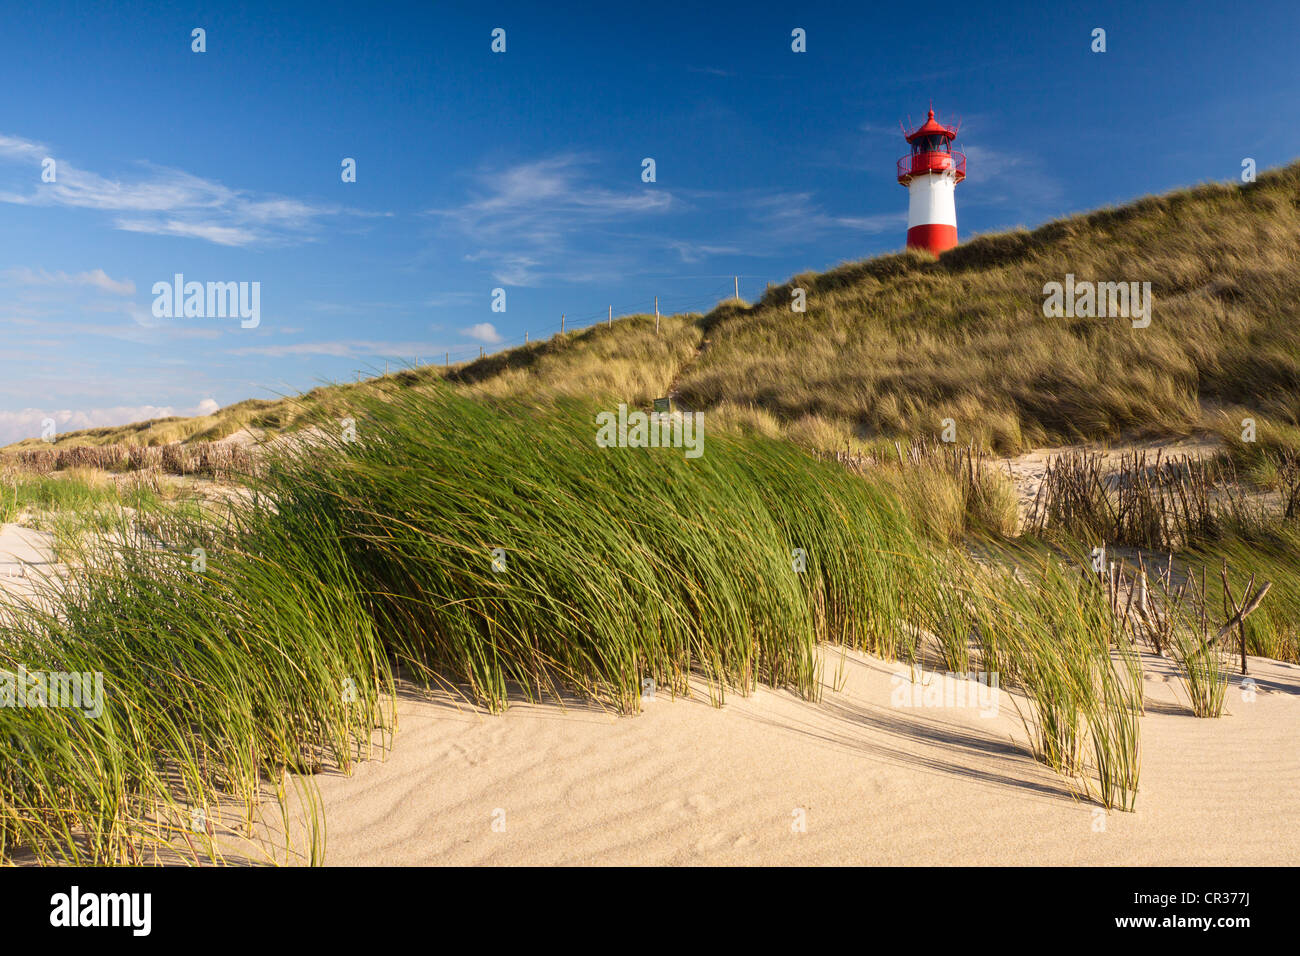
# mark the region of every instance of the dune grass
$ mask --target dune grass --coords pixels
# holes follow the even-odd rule
[[[677,372],[692,359],[701,342],[700,316],[692,314],[662,316],[657,324],[654,315],[619,316],[612,325],[597,325],[512,348],[451,370],[445,379],[469,397],[489,399],[527,398],[538,401],[560,398],[591,399],[614,396],[633,405],[648,405],[654,398],[666,396]]]
[[[692,461],[675,449],[597,449],[592,405],[567,403],[506,413],[453,395],[403,393],[365,404],[354,443],[342,436],[292,452],[267,473],[261,490],[277,502],[284,523],[306,515],[334,526],[382,630],[420,668],[465,682],[474,698],[495,709],[505,706],[510,685],[533,697],[570,687],[634,711],[646,676],[661,687],[684,690],[689,673],[703,673],[720,696],[724,687],[752,688],[757,681],[816,693],[813,647],[818,639],[844,639],[873,648],[889,642],[902,598],[894,586],[918,546],[896,506],[863,482],[777,442],[708,434],[706,454]],[[794,548],[808,553],[807,572],[794,571]],[[865,594],[849,585],[870,582]]]
[[[679,370],[693,358],[703,336],[699,314],[653,315],[618,316],[612,325],[600,324],[541,339],[469,362],[450,365],[432,364],[400,368],[354,382],[321,385],[302,394],[270,399],[248,399],[225,407],[212,414],[188,418],[173,416],[118,426],[76,430],[57,434],[52,442],[33,437],[8,445],[4,452],[50,453],[79,448],[158,448],[177,443],[193,445],[220,441],[246,428],[260,438],[297,431],[315,421],[337,419],[361,396],[425,389],[449,381],[465,394],[488,400],[530,396],[537,399],[615,395],[640,404],[665,395]]]
[[[393,688],[381,647],[332,538],[300,526],[291,540],[249,510],[244,527],[216,535],[210,526],[180,522],[183,533],[171,542],[143,538],[124,522],[115,545],[84,550],[66,580],[47,582],[33,598],[8,598],[0,623],[0,678],[24,674],[99,674],[102,714],[47,702],[0,706],[0,733],[7,757],[0,765],[0,860],[25,851],[41,862],[90,863],[221,860],[220,837],[248,833],[264,799],[287,790],[284,769],[300,770],[325,760],[344,767],[369,748],[372,728],[392,726],[379,695]],[[245,808],[220,834],[206,826],[192,833],[197,811],[213,822],[228,818],[231,805]],[[304,853],[319,860],[319,845]]]
[[[1291,254],[1300,232],[1294,200],[1300,192],[1300,163],[1265,173],[1254,185],[1206,185],[1050,223],[1037,229],[977,237],[937,258],[914,251],[848,264],[825,273],[800,275],[769,290],[754,308],[721,307],[708,317],[709,345],[681,382],[683,399],[698,409],[725,404],[760,408],[791,429],[815,430],[864,443],[877,436],[934,437],[946,417],[955,420],[959,438],[1011,453],[1033,445],[1112,437],[1125,433],[1186,434],[1204,423],[1208,411],[1222,404],[1293,429],[1300,421],[1300,284]],[[1049,318],[1043,315],[1044,283],[1063,282],[1068,273],[1083,281],[1151,281],[1154,309],[1150,327],[1135,328],[1123,318]],[[806,291],[807,313],[791,312],[792,291]]]
[[[55,558],[64,561],[78,552],[88,537],[115,531],[127,513],[147,522],[155,522],[163,515],[186,511],[195,517],[200,506],[197,500],[174,489],[164,489],[153,475],[142,474],[119,480],[97,469],[74,468],[51,475],[32,474],[19,470],[8,470],[0,475],[0,522],[21,522],[27,526],[53,534]]]
[[[1216,718],[1222,715],[1228,681],[1228,664],[1225,648],[1218,645],[1207,646],[1208,633],[1194,621],[1188,621],[1174,629],[1171,653],[1179,667],[1179,677],[1190,706],[1195,716],[1203,718]]]
[[[1071,454],[1052,460],[1028,523],[1033,533],[1068,545],[1075,542],[1134,547],[1148,561],[1174,556],[1185,571],[1205,580],[1206,593],[1201,598],[1215,615],[1224,606],[1221,567],[1235,596],[1242,594],[1250,577],[1272,583],[1268,598],[1245,622],[1247,653],[1300,663],[1300,471],[1291,452],[1275,446],[1237,446],[1210,458],[1159,458],[1136,454],[1108,470],[1097,455]],[[1243,476],[1246,471],[1262,484]]]
[[[1051,554],[1031,543],[980,561],[950,547],[973,533],[1001,540],[1015,530],[1006,482],[937,457],[892,466],[889,450],[929,445],[952,418],[960,446],[1015,451],[1032,444],[1209,429],[1224,436],[1235,474],[1262,490],[1285,490],[1300,437],[1300,279],[1293,265],[1300,164],[1246,186],[1207,186],[966,243],[937,259],[912,251],[794,278],[753,304],[728,303],[703,316],[630,317],[449,368],[426,366],[276,401],[247,401],[210,415],[60,435],[56,447],[203,443],[247,429],[312,435],[272,453],[222,519],[76,473],[0,481],[0,514],[96,515],[57,531],[76,555],[67,578],[0,608],[0,671],[100,673],[105,686],[102,716],[56,707],[0,707],[0,861],[128,862],[221,860],[222,833],[189,825],[198,813],[244,833],[269,795],[284,813],[293,786],[312,804],[309,770],[349,764],[369,751],[374,729],[392,730],[393,670],[454,687],[493,711],[514,700],[579,695],[634,713],[645,679],[678,695],[702,678],[714,702],[764,683],[815,698],[823,686],[817,644],[829,642],[915,663],[932,652],[955,673],[978,665],[1016,689],[1035,756],[1106,808],[1133,809],[1140,768],[1141,679],[1136,657],[1083,553]],[[1234,594],[1252,572],[1276,585],[1245,626],[1251,651],[1300,660],[1300,541],[1290,520],[1198,522],[1195,507],[1171,518],[1184,558],[1229,563]],[[699,460],[672,449],[597,449],[592,416],[602,401],[642,404],[673,389],[712,424]],[[1152,282],[1155,306],[1151,327],[1137,330],[1123,319],[1047,319],[1041,287],[1070,273],[1082,280]],[[1221,713],[1228,649],[1204,652],[1204,621],[1170,631],[1195,713]],[[1113,531],[1062,522],[1059,547],[1096,535],[1170,546],[1171,497],[1117,523],[1101,499],[1085,501]],[[844,451],[878,459],[858,472],[805,453]],[[807,291],[808,313],[789,311],[792,289]],[[1258,442],[1242,442],[1243,418],[1258,420]],[[307,855],[320,859],[319,827]]]
[[[973,583],[972,596],[966,601],[986,671],[999,672],[1004,683],[1020,687],[1028,701],[1019,711],[1036,757],[1059,774],[1079,780],[1080,790],[1108,809],[1132,810],[1138,789],[1141,753],[1139,720],[1143,706],[1139,655],[1122,637],[1098,579],[1082,570],[1087,566],[1080,553],[1065,561],[1035,546],[1015,545],[1001,555],[1005,559],[964,577]]]
[[[914,522],[935,542],[957,545],[971,538],[1008,538],[1017,534],[1019,523],[1019,507],[1015,486],[1005,473],[997,469],[970,445],[960,446],[922,440],[895,444],[880,456],[866,459],[870,464],[856,465],[857,459],[849,459],[855,470],[873,469],[877,480],[887,484],[905,504]]]
[[[9,598],[0,628],[0,670],[102,673],[105,709],[96,719],[64,707],[0,707],[0,734],[17,757],[0,768],[0,860],[24,851],[50,862],[150,862],[155,858],[222,859],[223,836],[247,833],[268,798],[284,812],[293,786],[313,809],[311,778],[294,772],[349,764],[367,752],[373,729],[390,730],[393,671],[453,687],[493,711],[515,700],[579,695],[628,713],[639,709],[644,679],[679,695],[701,678],[714,702],[765,683],[815,699],[823,688],[817,645],[826,641],[916,663],[925,633],[937,635],[946,661],[964,670],[973,655],[1029,692],[1040,757],[1067,776],[1097,776],[1100,803],[1125,807],[1136,784],[1136,740],[1122,736],[1134,706],[1110,678],[1107,625],[1088,591],[1063,587],[1047,566],[1026,582],[932,547],[890,489],[769,438],[707,434],[705,455],[688,460],[679,449],[598,448],[591,404],[564,400],[537,406],[477,402],[437,388],[367,395],[355,405],[356,437],[320,426],[318,441],[283,448],[218,523],[210,514],[126,525],[75,563],[68,579],[31,598]],[[1086,757],[1079,728],[1093,728],[1093,757]],[[221,831],[193,830],[196,810]]]
[[[152,503],[156,497],[146,484],[136,483],[120,488],[103,472],[82,469],[68,471],[56,476],[40,476],[13,472],[0,475],[0,516],[5,521],[12,521],[25,512],[83,512],[122,504],[143,506]]]
[[[1268,581],[1272,586],[1265,601],[1245,622],[1247,653],[1293,663],[1300,663],[1300,529],[1292,525],[1265,539],[1232,537],[1195,548],[1185,556],[1192,573],[1201,572],[1207,587],[1205,601],[1215,611],[1223,606],[1223,586],[1219,571],[1226,564],[1230,587],[1235,598],[1240,599],[1252,574],[1257,583]],[[1230,642],[1234,655],[1239,650],[1239,638],[1234,633]]]

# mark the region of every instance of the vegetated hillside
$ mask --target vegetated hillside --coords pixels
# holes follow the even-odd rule
[[[704,690],[713,703],[764,684],[815,698],[835,678],[824,669],[818,645],[835,644],[962,675],[977,669],[1018,685],[1039,716],[1025,727],[1036,757],[1105,809],[1132,809],[1138,786],[1139,660],[1099,587],[1057,560],[991,566],[927,541],[886,486],[781,442],[755,436],[713,435],[707,455],[691,459],[676,448],[600,448],[592,440],[590,399],[480,401],[439,386],[353,396],[362,440],[322,430],[318,441],[278,443],[251,488],[265,493],[232,496],[218,521],[198,511],[175,512],[144,496],[84,549],[71,548],[63,578],[34,577],[32,595],[0,593],[0,670],[109,675],[97,720],[75,707],[0,707],[0,736],[22,755],[0,765],[0,863],[221,862],[261,807],[270,821],[304,813],[307,859],[320,862],[326,829],[314,778],[384,748],[395,726],[396,675],[461,692],[471,702],[497,711],[519,699],[563,701],[572,694],[631,714],[641,709],[647,685],[672,696]],[[182,839],[196,808],[207,808],[208,832]],[[289,852],[274,836],[262,853]],[[205,549],[202,569],[191,564],[195,545]]]
[[[980,236],[938,257],[912,251],[847,264],[825,273],[800,275],[768,291],[757,305],[725,302],[706,316],[666,316],[656,337],[653,317],[631,316],[450,368],[428,366],[352,385],[332,386],[276,402],[246,401],[199,419],[172,419],[62,435],[58,444],[153,443],[221,438],[245,426],[276,431],[300,425],[308,412],[348,403],[353,391],[418,386],[443,377],[475,397],[605,395],[643,405],[675,383],[684,406],[713,412],[714,425],[731,423],[819,448],[868,447],[880,439],[935,437],[951,418],[959,439],[1009,452],[1037,444],[1133,434],[1184,434],[1206,428],[1237,435],[1243,416],[1258,419],[1262,444],[1300,444],[1300,166],[1294,163],[1247,185],[1205,185],[1053,222],[1039,228]],[[1045,283],[1063,283],[1068,273],[1078,281],[1151,283],[1151,325],[1136,329],[1128,318],[1048,318],[1043,312]],[[807,312],[791,311],[792,291],[806,290]]]
[[[979,237],[940,256],[907,252],[795,277],[750,308],[719,308],[710,317],[709,346],[680,382],[681,397],[694,408],[714,408],[769,429],[775,426],[814,445],[837,446],[875,436],[935,436],[945,418],[954,419],[959,435],[1006,450],[1052,441],[1115,436],[1120,432],[1183,433],[1207,425],[1224,429],[1247,413],[1293,427],[1300,418],[1300,164],[1292,164],[1247,185],[1207,185],[1018,231]],[[1066,275],[1096,282],[1151,282],[1151,325],[1140,329],[1124,318],[1047,318],[1043,312],[1045,283],[1065,281]],[[791,311],[795,288],[806,290],[807,314]]]
[[[120,445],[162,445],[172,442],[199,442],[220,440],[246,428],[257,434],[289,431],[335,413],[342,416],[364,396],[426,387],[445,380],[472,398],[499,399],[531,396],[540,399],[583,396],[604,397],[641,405],[665,394],[678,369],[695,355],[700,343],[702,322],[698,314],[662,316],[657,334],[655,316],[634,315],[617,318],[611,325],[600,324],[497,353],[471,363],[450,366],[426,365],[352,383],[322,386],[301,395],[271,400],[247,399],[206,416],[161,418],[120,426],[71,431],[58,435],[53,447]],[[40,438],[28,438],[7,447],[12,450],[51,447]]]

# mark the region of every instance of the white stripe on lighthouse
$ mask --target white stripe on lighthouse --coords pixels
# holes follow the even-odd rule
[[[955,200],[955,177],[950,174],[931,173],[912,177],[909,187],[909,210],[908,229],[922,225],[948,225],[956,228]]]

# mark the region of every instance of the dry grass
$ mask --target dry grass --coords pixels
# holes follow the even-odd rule
[[[58,435],[54,442],[47,442],[39,438],[28,438],[9,446],[9,450],[28,450],[61,449],[74,447],[141,446],[157,447],[176,442],[218,441],[246,428],[278,430],[299,419],[303,411],[292,399],[268,400],[251,399],[237,403],[210,415],[189,418],[173,417],[153,419],[126,425],[72,431]]]
[[[1137,548],[1135,562],[1162,562],[1168,579],[1177,556],[1181,578],[1201,576],[1199,595],[1194,583],[1185,586],[1198,601],[1196,617],[1205,630],[1207,606],[1227,608],[1264,581],[1271,585],[1269,599],[1243,627],[1249,653],[1300,663],[1300,463],[1291,452],[1260,453],[1257,459],[1274,478],[1270,488],[1255,487],[1242,479],[1231,455],[1203,458],[1149,456],[1138,452],[1105,469],[1099,455],[1065,454],[1051,461],[1026,527],[1031,533],[1068,546]],[[1195,665],[1210,667],[1214,662],[1195,656]]]
[[[1277,458],[1267,457],[1275,491],[1251,487],[1241,476],[1231,456],[1170,456],[1134,451],[1109,468],[1100,454],[1074,451],[1050,458],[1027,524],[1030,530],[1041,535],[1063,534],[1081,540],[1165,551],[1183,550],[1231,538],[1254,540],[1269,538],[1300,515],[1300,461],[1291,452],[1282,452]]]
[[[1013,482],[987,459],[986,455],[974,447],[922,440],[904,447],[900,441],[877,453],[821,452],[820,457],[833,459],[858,473],[870,476],[892,490],[903,504],[912,520],[931,540],[947,544],[956,544],[971,534],[997,538],[1014,536],[1018,526],[1018,502]]]
[[[871,450],[881,439],[937,437],[945,418],[955,421],[959,442],[1011,453],[1033,445],[1133,435],[1185,435],[1204,427],[1235,436],[1244,417],[1254,417],[1267,441],[1300,448],[1300,272],[1296,266],[1300,227],[1300,163],[1264,174],[1252,185],[1206,185],[1054,222],[1039,228],[977,237],[938,258],[912,250],[794,277],[752,305],[727,301],[705,316],[665,316],[655,336],[653,316],[630,316],[453,367],[426,366],[349,385],[329,386],[279,401],[246,401],[199,419],[166,419],[62,435],[57,445],[154,445],[215,440],[245,428],[275,432],[293,429],[320,408],[351,405],[361,394],[426,385],[445,378],[474,398],[612,396],[639,405],[677,384],[683,405],[762,434],[777,432],[812,450]],[[1050,318],[1043,316],[1044,283],[1062,281],[1068,273],[1080,280],[1151,282],[1154,305],[1151,325],[1137,330],[1124,318]],[[790,311],[791,291],[807,291],[807,313]]]
[[[1034,444],[1101,438],[1125,433],[1186,434],[1203,423],[1202,400],[1290,426],[1300,425],[1300,270],[1295,269],[1300,220],[1294,201],[1300,193],[1300,164],[1266,174],[1251,186],[1208,185],[1023,230],[974,239],[937,258],[915,251],[849,264],[823,274],[805,274],[769,291],[754,308],[722,307],[708,316],[710,345],[681,382],[682,398],[695,409],[726,405],[761,409],[790,430],[813,415],[836,433],[858,438],[936,435],[944,418],[956,420],[959,438],[1011,453]],[[1067,272],[1084,281],[1151,281],[1154,306],[1151,326],[1138,330],[1123,318],[1045,318],[1043,284],[1063,281]],[[796,286],[807,291],[807,314],[790,311],[791,293]]]
[[[22,452],[28,467],[48,470],[68,466],[50,456],[73,448],[78,459],[106,469],[139,466],[123,460],[131,448],[159,449],[178,443],[189,445],[215,443],[245,429],[261,436],[296,430],[312,420],[343,416],[368,395],[396,393],[409,388],[425,389],[437,382],[450,381],[471,397],[498,399],[531,396],[537,398],[612,396],[632,404],[647,404],[654,398],[664,396],[681,368],[694,357],[701,341],[700,315],[663,315],[657,332],[653,314],[618,317],[611,327],[601,324],[497,353],[469,363],[450,366],[424,365],[350,383],[320,386],[301,395],[272,400],[247,399],[206,416],[161,418],[120,426],[73,431],[59,435],[53,443],[30,437],[7,447],[6,452]]]
[[[631,405],[644,405],[667,394],[676,372],[694,356],[702,338],[697,315],[663,316],[656,335],[654,315],[620,317],[612,326],[599,325],[502,352],[452,370],[446,378],[469,397],[499,399],[526,396],[541,400],[566,397],[614,397]]]
[[[24,448],[0,453],[0,463],[10,468],[43,475],[61,471],[92,470],[99,472],[138,471],[159,471],[163,473],[181,475],[200,475],[220,479],[250,473],[254,466],[254,455],[247,447],[227,442],[198,442],[190,444],[173,442],[160,446],[111,444],[110,445]]]

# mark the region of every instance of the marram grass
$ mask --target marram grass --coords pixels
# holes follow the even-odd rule
[[[890,491],[777,440],[706,433],[704,456],[688,460],[680,449],[598,448],[592,406],[564,399],[544,406],[474,402],[439,389],[359,397],[345,422],[320,421],[318,439],[298,444],[265,464],[222,522],[189,511],[141,511],[81,549],[68,579],[9,602],[0,621],[0,669],[103,674],[103,713],[94,718],[70,708],[0,708],[0,858],[69,862],[221,861],[231,833],[250,831],[268,800],[288,815],[288,785],[297,787],[311,815],[307,858],[320,860],[324,838],[309,771],[366,757],[376,729],[392,729],[393,668],[456,687],[485,707],[575,693],[631,713],[639,708],[644,680],[677,694],[702,677],[715,701],[763,683],[817,697],[819,641],[915,661],[919,632],[936,634],[946,663],[964,671],[973,654],[1028,692],[1040,758],[1067,775],[1095,768],[1097,798],[1106,806],[1131,806],[1137,774],[1136,703],[1108,663],[1109,624],[1096,597],[1047,570],[1017,577],[934,549]]]
[[[223,807],[244,806],[239,832],[251,830],[256,806],[283,781],[283,772],[323,761],[345,766],[368,750],[373,728],[392,726],[379,700],[393,686],[372,624],[357,598],[355,585],[333,542],[319,534],[283,538],[270,525],[241,531],[228,545],[206,539],[206,569],[195,571],[190,540],[140,540],[124,525],[116,545],[84,550],[66,582],[46,584],[34,598],[9,600],[0,629],[0,671],[102,675],[102,714],[87,717],[84,707],[0,706],[0,861],[22,852],[44,862],[89,863],[220,860],[221,852],[208,827],[192,825]],[[319,857],[320,847],[306,847],[305,855]]]
[[[638,709],[642,680],[683,691],[689,674],[704,674],[717,694],[762,682],[816,695],[815,644],[826,639],[891,652],[919,544],[895,503],[868,484],[777,441],[706,434],[704,455],[687,460],[680,449],[597,448],[593,409],[577,403],[502,411],[444,394],[436,396],[401,395],[369,404],[358,417],[355,440],[345,433],[300,450],[268,470],[259,488],[277,503],[282,522],[322,521],[335,529],[379,626],[402,661],[466,684],[472,696],[491,708],[504,707],[511,691],[531,698],[572,688],[628,711]]]

